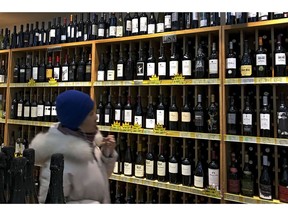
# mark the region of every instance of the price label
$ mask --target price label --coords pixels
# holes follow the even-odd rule
[[[180,134],[180,137],[188,138],[191,138],[190,133],[191,132],[180,132],[179,136]]]
[[[207,79],[194,79],[193,78],[192,83],[198,85],[203,84],[207,84],[208,83]]]
[[[255,78],[255,83],[260,84],[268,83],[272,83],[274,80],[270,77],[263,77],[259,78]]]
[[[94,84],[94,86],[102,86],[103,84],[103,82],[97,81],[95,81]]]
[[[209,140],[220,140],[220,135],[216,134],[209,134],[208,137]]]
[[[283,145],[288,145],[288,139],[276,139],[276,144]]]
[[[207,79],[207,83],[210,84],[220,84],[220,80],[218,79]]]
[[[54,46],[56,47],[51,47],[47,48],[47,52],[50,53],[57,52],[61,52],[62,51],[62,47],[58,46]]]
[[[287,77],[275,77],[273,78],[275,83],[287,83]]]
[[[225,84],[240,84],[240,79],[230,78],[226,79],[225,80]]]
[[[234,142],[240,142],[240,137],[235,135],[227,135],[226,134],[225,141]]]
[[[254,137],[244,136],[243,138],[243,142],[252,143],[258,143],[256,141],[256,137]]]
[[[204,139],[203,134],[199,133],[196,133],[195,136],[196,139]]]
[[[177,39],[176,35],[172,34],[168,35],[163,36],[162,41],[163,39],[163,43],[172,43],[177,41]]]
[[[275,142],[274,138],[272,138],[260,137],[259,142],[259,143],[266,144],[275,144]],[[258,139],[257,142],[258,144]]]
[[[250,77],[252,78],[242,78],[241,81],[242,84],[255,84],[254,77]]]
[[[122,84],[122,82],[120,81],[114,81],[114,86],[121,86]]]
[[[134,82],[132,81],[123,81],[123,85],[129,86],[134,84]]]
[[[174,190],[178,191],[176,190],[178,190],[178,186],[174,184],[170,184],[169,187],[169,189]]]
[[[143,80],[134,80],[134,85],[142,85],[143,84]]]

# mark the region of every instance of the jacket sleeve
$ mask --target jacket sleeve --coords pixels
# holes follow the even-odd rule
[[[100,150],[101,154],[101,160],[106,168],[108,178],[110,177],[113,171],[115,163],[118,157],[118,153],[114,150],[111,156],[110,157],[106,157]]]

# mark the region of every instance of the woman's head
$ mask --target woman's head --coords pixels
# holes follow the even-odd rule
[[[56,99],[56,108],[57,116],[60,122],[63,126],[73,130],[81,129],[84,133],[92,133],[96,131],[96,115],[94,111],[94,103],[88,94],[82,92],[77,90],[68,90],[58,95]]]

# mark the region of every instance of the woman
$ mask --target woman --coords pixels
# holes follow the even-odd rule
[[[58,95],[56,102],[56,108],[57,116],[60,122],[52,125],[49,129],[47,133],[39,133],[32,141],[30,147],[35,149],[35,164],[41,166],[40,179],[39,202],[44,204],[46,197],[50,180],[50,159],[52,154],[61,152],[64,156],[63,188],[66,203],[110,203],[109,178],[112,173],[117,156],[115,149],[115,139],[113,135],[108,135],[104,139],[96,124],[97,117],[94,108],[94,103],[88,94],[75,90],[68,90]]]

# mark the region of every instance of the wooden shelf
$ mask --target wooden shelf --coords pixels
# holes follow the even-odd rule
[[[5,124],[6,123],[5,119],[1,118],[0,119],[0,123],[4,123]]]
[[[22,125],[31,126],[47,127],[49,127],[56,122],[46,122],[34,121],[24,120],[20,120],[8,119],[7,123],[10,124]]]
[[[229,193],[225,193],[224,195],[224,199],[228,201],[239,202],[239,203],[254,204],[285,204],[277,200],[265,200],[260,198],[256,196],[252,197],[243,196],[241,195],[237,195]]]
[[[35,83],[35,85],[30,85],[27,83],[10,83],[9,87],[13,88],[30,87],[36,87],[34,88],[41,87],[91,87],[92,85],[92,83],[90,82],[58,82],[54,84],[51,84],[47,82],[38,82],[40,83]]]
[[[251,77],[247,78],[229,78],[225,79],[224,85],[243,85],[250,84],[254,85],[261,84],[287,84],[288,82],[288,77]]]
[[[7,88],[7,83],[0,83],[0,88]]]

